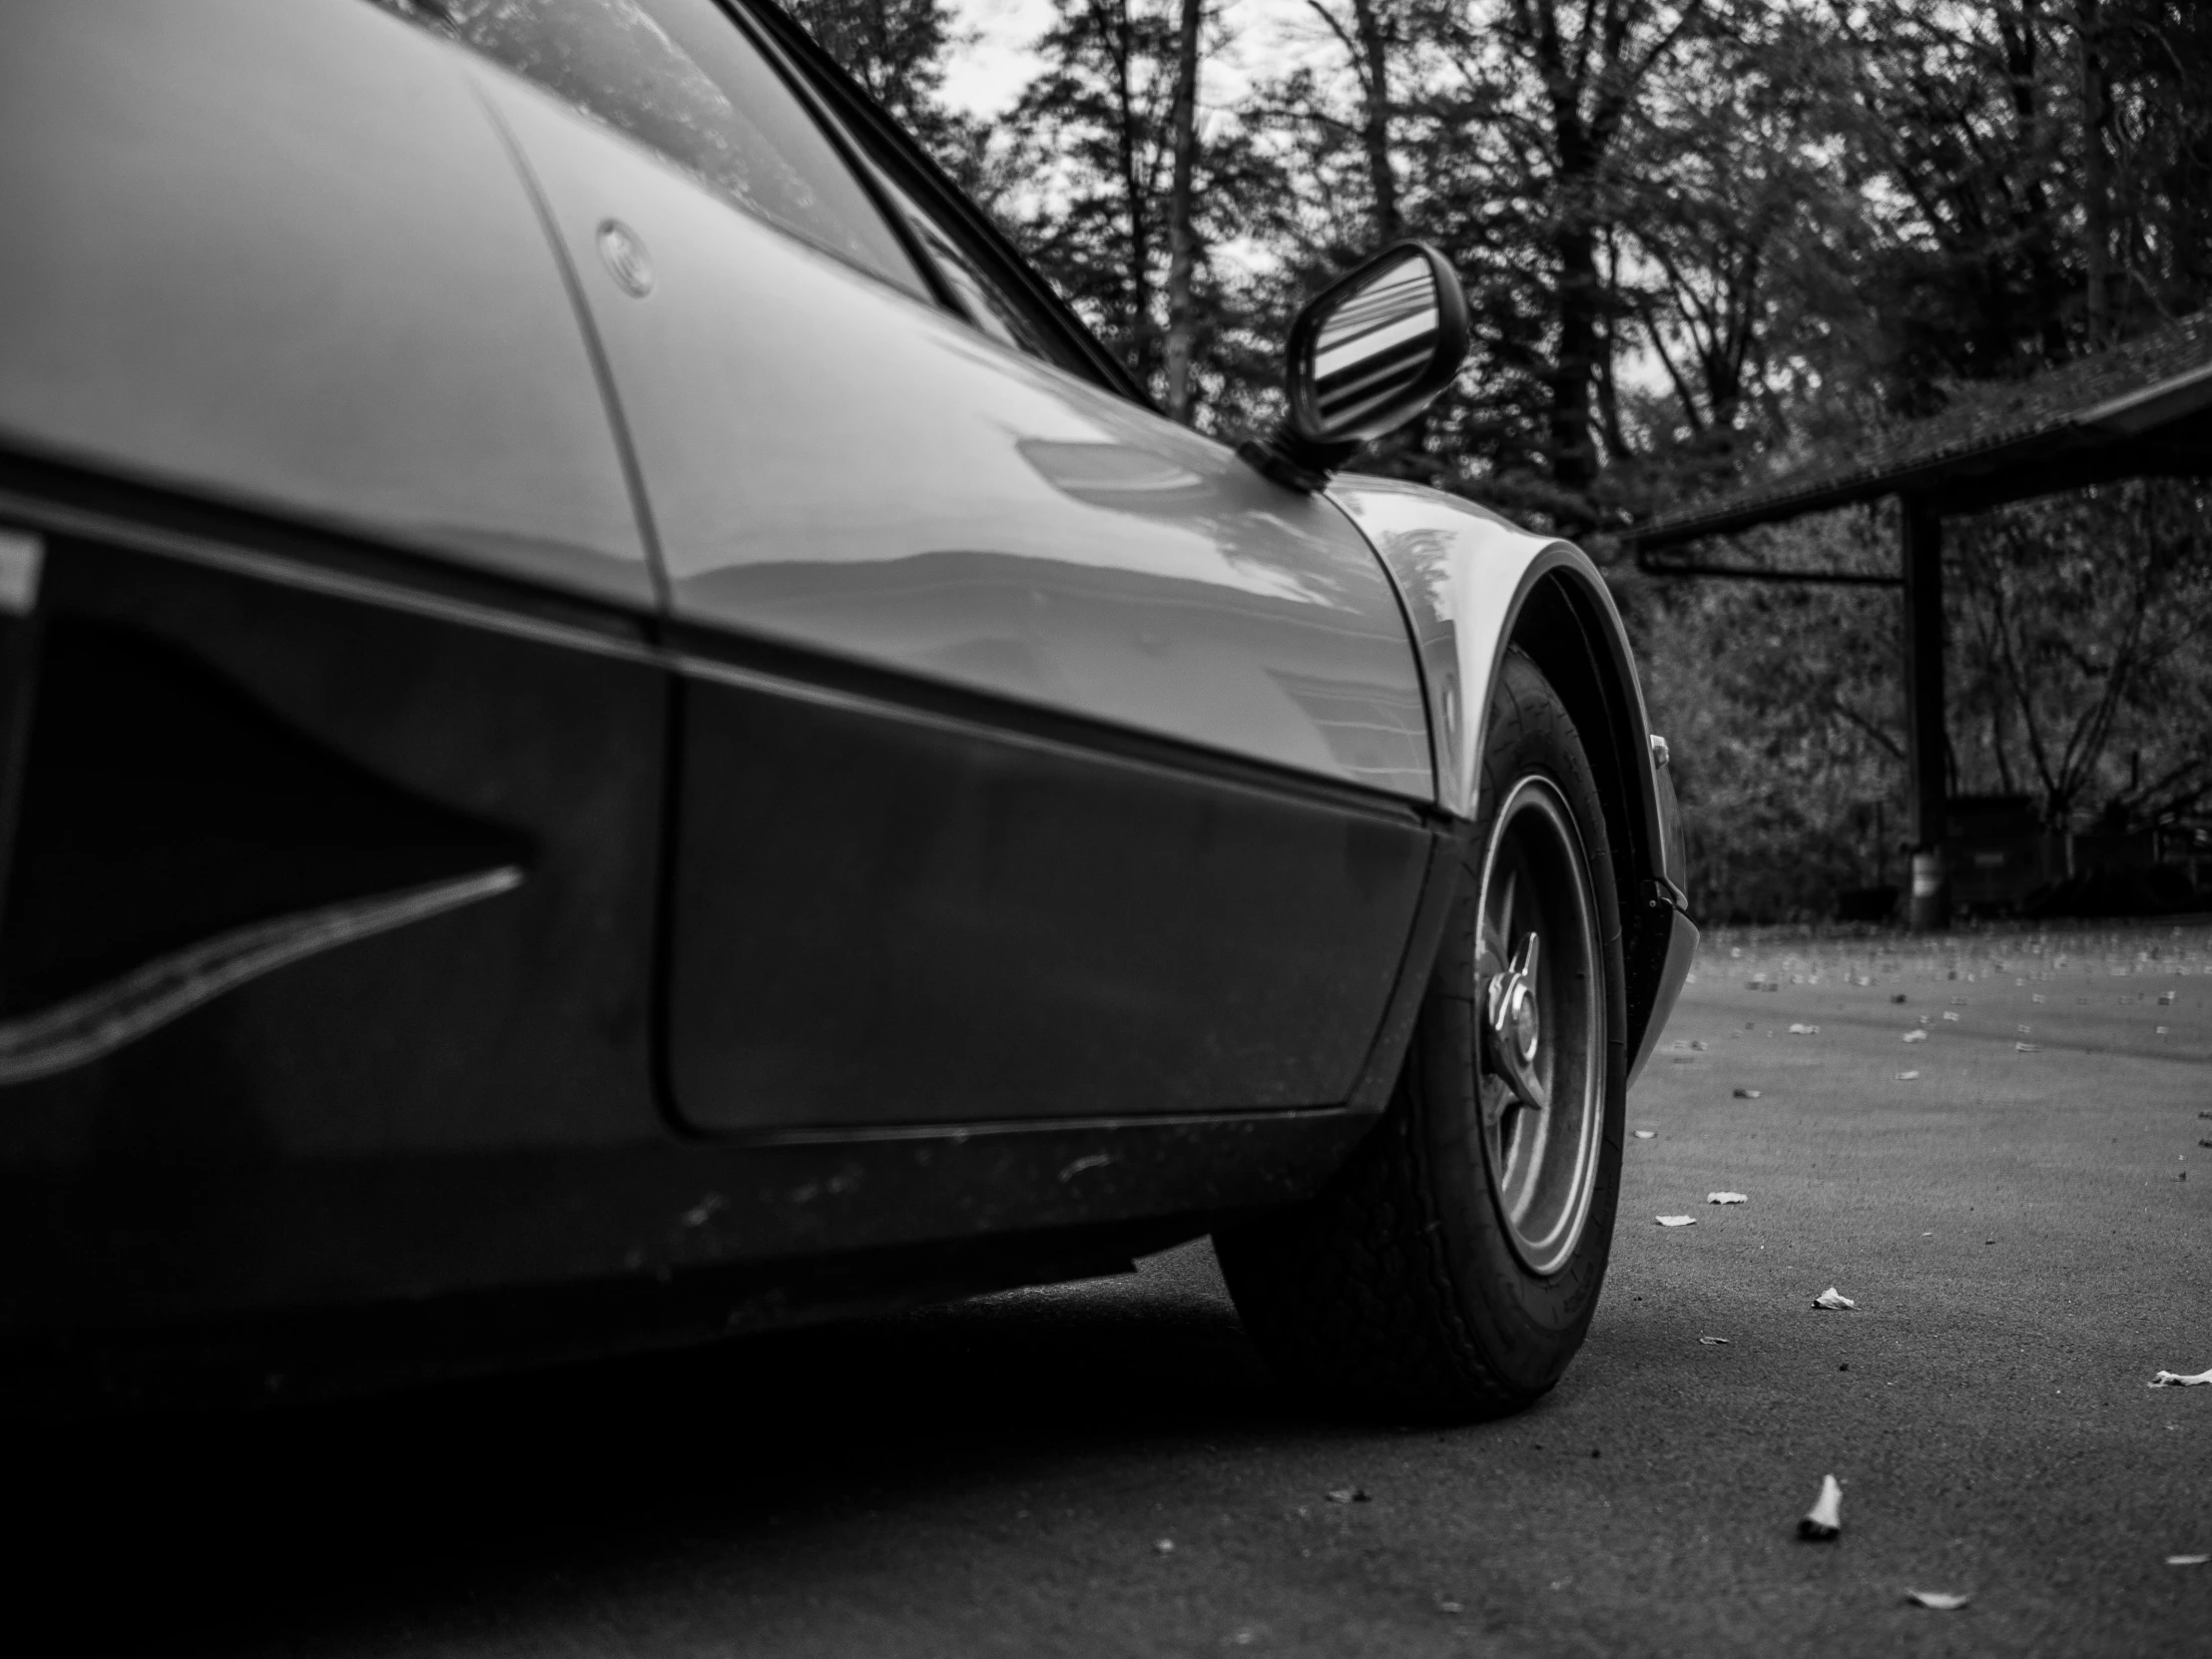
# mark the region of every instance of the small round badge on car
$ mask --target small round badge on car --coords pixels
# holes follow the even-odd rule
[[[618,221],[610,219],[602,223],[597,234],[597,244],[604,263],[617,283],[624,291],[635,297],[645,297],[654,287],[654,278],[650,263],[642,242],[630,228]]]

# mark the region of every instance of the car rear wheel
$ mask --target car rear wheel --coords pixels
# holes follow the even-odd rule
[[[1618,1188],[1626,1083],[1625,998],[1618,901],[1603,812],[1585,750],[1560,698],[1528,657],[1509,652],[1489,713],[1480,799],[1445,933],[1386,1118],[1321,1194],[1298,1208],[1222,1231],[1215,1240],[1224,1273],[1249,1332],[1289,1382],[1340,1409],[1445,1419],[1502,1414],[1548,1391],[1580,1346],[1594,1312],[1609,1255]]]

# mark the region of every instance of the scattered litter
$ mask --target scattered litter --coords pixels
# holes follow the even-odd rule
[[[2015,1030],[2022,1035],[2026,1035],[2031,1033],[2031,1026],[2027,1024],[2018,1024]]]
[[[1901,1041],[1908,1043],[1920,1042],[1928,1039],[1929,1033],[1926,1028],[1916,1028],[1903,1034]]]
[[[1707,1203],[1715,1205],[1730,1205],[1748,1203],[1747,1195],[1741,1193],[1728,1191],[1716,1191],[1708,1194]]]
[[[1712,1336],[1705,1336],[1698,1339],[1701,1346],[1732,1346],[1731,1340]]]
[[[2156,1027],[2154,1034],[2163,1035],[2169,1034],[2169,1028],[2165,1026],[2161,1025]]]
[[[2170,1005],[2174,1003],[2176,998],[2176,992],[2168,991],[2159,995],[2158,1000],[2159,1005]]]
[[[1330,1490],[1326,1495],[1329,1502],[1342,1504],[1362,1503],[1371,1501],[1370,1495],[1364,1488],[1358,1486]]]
[[[1655,1218],[1658,1225],[1668,1228],[1676,1228],[1696,1225],[1696,1218],[1686,1215],[1660,1216]]]
[[[1463,1612],[1463,1604],[1455,1599],[1439,1597],[1436,1602],[1437,1611],[1445,1614],[1454,1615]]]
[[[1798,1535],[1804,1539],[1827,1540],[1836,1538],[1841,1532],[1840,1506],[1842,1491],[1833,1473],[1825,1475],[1815,1506],[1798,1522]]]
[[[1908,1599],[1925,1608],[1943,1611],[1955,1610],[1965,1607],[1971,1598],[1967,1595],[1932,1591],[1908,1590]]]
[[[1942,1011],[1941,1019],[1948,1022],[1956,1022],[1960,1020],[1960,1015],[1953,1011]]]
[[[1175,1545],[1172,1539],[1162,1538],[1155,1541],[1154,1548],[1156,1552],[1163,1555],[1173,1553]]]
[[[2014,1046],[2016,1052],[2025,1053],[2032,1053],[2039,1052],[2039,1045],[2027,1042],[2016,1042]]]
[[[1858,1306],[1855,1301],[1842,1295],[1838,1289],[1833,1286],[1814,1300],[1814,1307],[1831,1311],[1849,1311],[1856,1310]]]
[[[1820,1026],[1803,1023],[1792,1023],[1788,1028],[1789,1034],[1804,1034],[1809,1035],[1820,1034]]]
[[[1708,1051],[1709,1045],[1704,1039],[1693,1039],[1689,1046],[1694,1051]]]
[[[2191,1377],[2165,1371],[2158,1372],[2148,1386],[2181,1386],[2212,1385],[2212,1368]]]
[[[1922,1075],[1921,1071],[1914,1068],[1897,1073],[1897,1079],[1901,1081],[1912,1081],[1920,1079]]]
[[[2212,1554],[2201,1553],[2191,1554],[2171,1554],[2165,1557],[2165,1564],[2172,1566],[2193,1566],[2202,1565],[2212,1562]]]
[[[1894,993],[1890,999],[1893,1004],[1905,1004],[1908,1000],[1907,996],[1903,993]]]
[[[1648,1130],[1638,1130],[1633,1132],[1635,1138],[1642,1140],[1647,1140],[1655,1138],[1655,1132]]]
[[[1762,1091],[1755,1089],[1743,1088],[1739,1087],[1732,1090],[1732,1098],[1754,1100],[1762,1098]]]

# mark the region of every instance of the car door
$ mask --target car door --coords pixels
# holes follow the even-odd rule
[[[663,1040],[676,1109],[707,1129],[784,1130],[1319,1105],[1344,1099],[1367,1056],[1409,928],[1428,845],[1412,804],[1431,795],[1417,675],[1395,604],[1372,553],[1332,506],[1269,484],[1218,447],[956,313],[947,275],[803,101],[765,43],[707,0],[593,0],[559,15],[503,6],[503,35],[470,42],[521,73],[480,72],[570,266],[605,360],[650,509],[685,686]]]

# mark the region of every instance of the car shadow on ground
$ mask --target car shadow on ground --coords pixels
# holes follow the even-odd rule
[[[700,1351],[636,1358],[329,1404],[68,1427],[18,1465],[14,1559],[18,1621],[71,1632],[74,1651],[223,1652],[411,1647],[415,1636],[501,1623],[497,1608],[529,1605],[535,1623],[566,1595],[585,1607],[701,1547],[742,1558],[752,1542],[774,1556],[887,1511],[957,1504],[963,1488],[1011,1489],[1085,1465],[1169,1457],[1223,1440],[1276,1448],[1374,1432],[1320,1421],[1277,1387],[1242,1332],[1202,1243],[1151,1261],[1138,1275],[997,1296],[918,1313],[747,1339]]]

